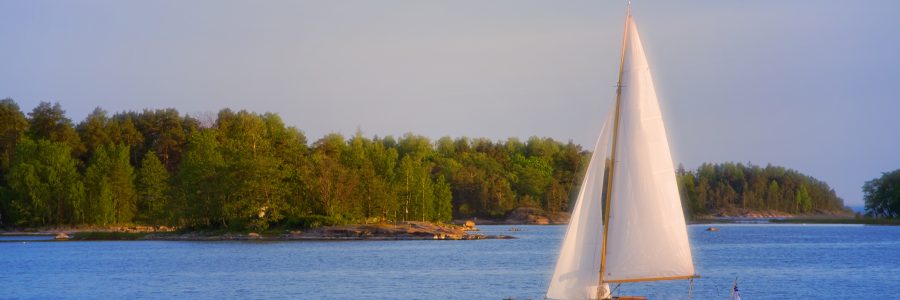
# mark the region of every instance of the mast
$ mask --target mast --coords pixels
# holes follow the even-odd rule
[[[602,299],[602,289],[604,282],[604,273],[606,261],[606,254],[611,202],[612,198],[613,176],[616,163],[616,157],[620,118],[620,111],[625,58],[631,16],[631,1],[628,1],[626,9],[626,16],[624,29],[620,64],[616,92],[616,98],[611,147],[609,170],[607,184],[603,221],[603,233],[601,251],[601,257],[598,286],[598,299]]]

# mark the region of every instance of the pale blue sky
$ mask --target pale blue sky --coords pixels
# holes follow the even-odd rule
[[[435,138],[446,135],[500,139],[538,135],[591,146],[614,93],[625,1],[474,1],[0,1],[0,97],[12,97],[28,112],[40,101],[59,101],[77,123],[97,105],[111,111],[172,107],[189,114],[209,113],[224,107],[281,113],[286,122],[305,131],[312,141],[329,132],[352,134],[358,127],[367,135],[398,135],[409,131]],[[638,1],[634,2],[634,10],[653,71],[675,160],[692,169],[702,162],[738,161],[788,166],[828,182],[849,205],[861,204],[861,183],[900,166],[900,89],[900,1],[721,1]]]

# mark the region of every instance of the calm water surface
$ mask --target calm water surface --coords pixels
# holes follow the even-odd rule
[[[509,226],[481,226],[484,233],[516,235],[516,240],[445,241],[267,242],[183,242],[149,241],[69,242],[23,241],[21,237],[0,237],[0,298],[238,298],[259,299],[282,298],[306,299],[501,299],[506,297],[543,299],[565,228],[561,226],[516,226],[524,231],[509,232]],[[900,227],[827,225],[730,225],[718,225],[720,232],[704,232],[709,225],[689,226],[689,232],[697,271],[704,277],[695,282],[694,299],[727,299],[732,282],[737,275],[743,299],[826,298],[891,298],[900,296]],[[687,296],[688,282],[678,282],[621,285],[619,293],[647,295],[654,299],[683,299]]]

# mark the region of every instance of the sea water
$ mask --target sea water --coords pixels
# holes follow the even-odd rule
[[[565,230],[564,226],[480,226],[484,234],[506,234],[518,237],[510,240],[426,241],[255,242],[250,241],[194,242],[158,241],[47,241],[40,237],[0,237],[0,298],[62,298],[125,299],[160,298],[221,299],[225,298],[258,299],[286,298],[299,299],[543,299]],[[900,227],[840,225],[719,224],[688,226],[696,270],[702,277],[693,283],[693,299],[728,299],[735,277],[743,299],[811,299],[866,298],[887,299],[900,297]],[[657,299],[686,299],[689,288],[688,280],[656,283],[622,284],[615,294],[642,295]],[[719,227],[717,232],[704,231],[709,226]],[[514,227],[522,231],[510,231]]]

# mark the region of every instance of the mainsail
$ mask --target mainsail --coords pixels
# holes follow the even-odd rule
[[[686,228],[664,125],[650,71],[633,17],[628,13],[623,46],[617,109],[611,111],[599,137],[571,217],[547,295],[551,299],[597,299],[600,280],[601,259],[604,261],[602,283],[609,283],[685,279],[695,276]],[[606,188],[610,188],[608,225],[604,247],[603,208]],[[607,167],[613,170],[610,178],[604,178]],[[606,186],[606,180],[611,180],[613,184]]]

